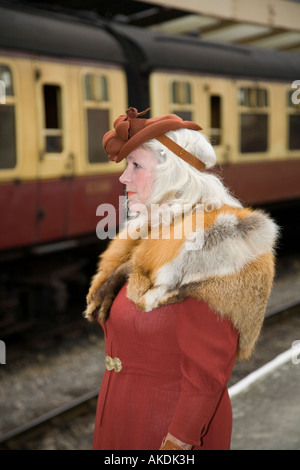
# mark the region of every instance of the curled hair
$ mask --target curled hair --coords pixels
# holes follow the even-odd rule
[[[218,176],[206,172],[200,172],[177,156],[165,146],[155,139],[151,139],[140,147],[151,151],[156,157],[158,161],[152,193],[147,205],[164,203],[168,204],[170,208],[174,205],[188,205],[203,204],[205,210],[209,211],[218,209],[225,204],[234,207],[242,207],[241,203],[231,195]],[[193,130],[187,129],[181,129],[174,131],[170,131],[166,135],[186,150],[195,156],[205,164],[207,169],[212,168],[216,162],[216,155],[212,146],[203,134]]]

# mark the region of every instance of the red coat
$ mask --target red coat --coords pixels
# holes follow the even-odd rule
[[[230,377],[236,356],[238,340],[238,333],[228,318],[222,318],[211,310],[206,303],[190,297],[182,302],[163,306],[146,313],[139,310],[134,303],[126,297],[126,285],[120,291],[113,303],[108,320],[101,324],[104,330],[107,356],[119,358],[123,367],[118,373],[114,369],[105,371],[98,400],[93,448],[105,450],[157,450],[168,431],[184,442],[192,444],[195,449],[229,449],[232,425],[232,409],[226,386]]]

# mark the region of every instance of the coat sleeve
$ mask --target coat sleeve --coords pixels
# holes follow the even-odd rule
[[[195,299],[189,298],[182,302],[173,306],[176,314],[176,330],[179,347],[181,351],[181,366],[182,376],[181,391],[173,417],[168,430],[173,435],[182,441],[197,446],[201,446],[201,438],[205,433],[220,399],[230,378],[236,355],[238,340],[238,333],[228,318],[222,318],[210,309],[208,305]]]

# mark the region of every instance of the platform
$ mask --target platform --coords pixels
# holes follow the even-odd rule
[[[300,354],[291,354],[282,364],[275,367],[269,372],[263,373],[261,377],[256,379],[249,387],[231,398],[233,411],[233,428],[231,450],[300,450]]]
[[[266,308],[266,317],[280,312],[300,303],[300,254],[296,254],[292,256],[287,256],[277,261],[277,273],[274,281],[274,285]]]

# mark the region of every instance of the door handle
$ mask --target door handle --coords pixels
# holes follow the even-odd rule
[[[69,153],[68,158],[67,156],[67,161],[65,165],[65,169],[69,171],[72,175],[72,177],[75,173],[75,157],[74,153]]]

